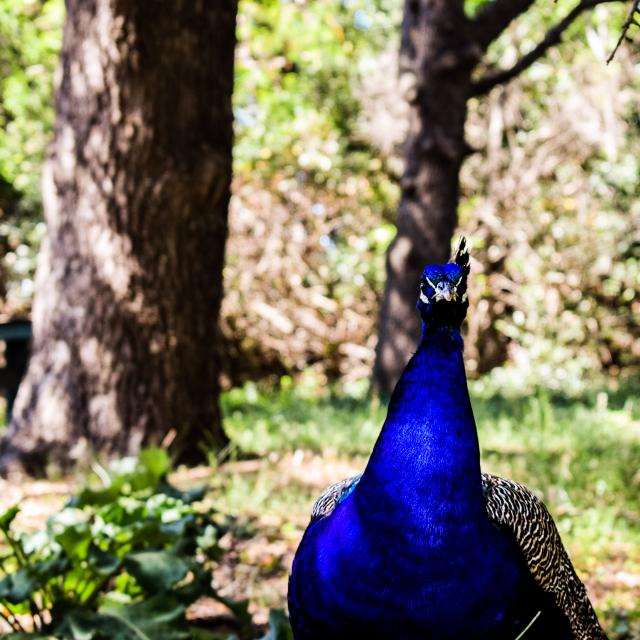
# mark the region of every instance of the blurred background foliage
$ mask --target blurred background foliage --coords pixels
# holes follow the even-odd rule
[[[244,518],[247,533],[227,546],[232,562],[222,563],[216,575],[225,595],[244,594],[261,623],[268,608],[282,606],[293,548],[306,526],[310,502],[328,483],[361,470],[384,417],[383,404],[365,399],[374,355],[378,307],[384,284],[385,251],[393,237],[407,115],[397,65],[402,0],[240,0],[235,97],[235,177],[227,252],[222,326],[227,392],[223,397],[225,428],[233,441],[230,464],[211,469],[209,497],[216,511]],[[638,637],[639,406],[630,392],[640,368],[640,59],[630,46],[621,48],[612,64],[604,64],[619,34],[625,8],[599,7],[572,26],[564,42],[511,84],[470,103],[467,138],[476,150],[463,167],[460,227],[473,246],[473,278],[466,350],[473,399],[487,468],[534,486],[552,509],[580,572],[590,577],[589,586],[614,638]],[[0,312],[3,319],[29,313],[37,250],[44,231],[40,200],[40,177],[53,122],[53,87],[64,14],[63,0],[0,0]],[[490,53],[495,67],[509,67],[574,5],[568,0],[535,5],[493,45]],[[259,454],[259,459],[233,459],[238,451]],[[466,3],[471,13],[484,3],[476,0]]]
[[[61,44],[64,7],[62,2],[41,2],[37,0],[0,0],[0,249],[2,253],[2,268],[0,272],[0,290],[3,294],[3,315],[10,316],[28,311],[33,295],[33,275],[35,268],[35,258],[44,229],[41,210],[40,179],[47,146],[52,135],[53,117],[53,85],[54,73]]]
[[[271,380],[304,372],[317,383],[334,380],[361,391],[372,367],[378,305],[384,282],[384,252],[393,236],[406,116],[396,65],[402,0],[241,1],[237,48],[235,180],[227,255],[223,332],[228,387],[251,378]],[[464,167],[460,225],[474,247],[474,277],[467,345],[470,374],[492,373],[484,382],[525,390],[539,383],[576,393],[592,383],[614,384],[637,373],[640,362],[640,195],[638,159],[640,155],[639,59],[623,48],[609,67],[604,62],[614,45],[624,16],[602,7],[575,23],[565,41],[513,83],[471,103],[467,136],[476,150]],[[37,248],[44,229],[41,219],[39,181],[53,120],[52,89],[63,16],[62,0],[0,0],[0,240],[2,248],[3,316],[29,312]],[[529,11],[491,49],[496,66],[509,66],[573,5],[561,0]],[[467,2],[471,13],[483,2]]]

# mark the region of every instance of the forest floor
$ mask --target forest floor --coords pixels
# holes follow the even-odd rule
[[[574,399],[538,394],[524,398],[478,396],[474,398],[485,469],[525,483],[543,498],[556,519],[561,535],[612,640],[640,640],[640,408],[626,397],[600,394]],[[223,464],[175,472],[171,480],[180,486],[209,485],[205,504],[233,517],[234,526],[221,542],[226,551],[213,576],[221,594],[237,599],[248,599],[257,624],[266,622],[269,609],[285,607],[287,578],[294,552],[306,526],[313,501],[329,483],[361,472],[384,417],[384,408],[366,400],[332,397],[317,400],[282,394],[277,397],[262,395],[251,387],[225,398],[228,430],[241,455]],[[77,478],[54,482],[0,483],[0,508],[21,501],[22,510],[16,525],[29,530],[40,529],[49,515],[58,509],[78,486]],[[202,601],[192,609],[191,616],[208,618],[224,614],[220,604]],[[259,455],[246,459],[247,451]]]

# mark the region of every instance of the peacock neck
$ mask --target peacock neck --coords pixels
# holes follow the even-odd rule
[[[462,340],[459,332],[442,327],[425,326],[418,350],[405,369],[392,396],[386,420],[357,490],[359,504],[368,504],[368,513],[384,522],[400,522],[423,527],[459,526],[486,519],[481,483],[478,437],[469,397],[462,353]]]

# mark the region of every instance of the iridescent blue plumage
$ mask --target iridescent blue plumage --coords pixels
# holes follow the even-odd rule
[[[393,394],[384,425],[362,477],[341,490],[324,517],[313,518],[296,554],[289,586],[289,610],[296,640],[353,638],[419,640],[454,640],[515,639],[541,609],[551,611],[527,638],[542,637],[556,621],[546,597],[535,584],[513,539],[489,519],[481,474],[478,439],[466,383],[460,327],[467,310],[466,287],[469,255],[459,251],[455,264],[426,267],[421,280],[418,307],[424,326],[419,348],[407,366]],[[561,619],[552,638],[570,638]]]

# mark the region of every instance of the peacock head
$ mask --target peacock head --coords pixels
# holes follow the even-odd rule
[[[430,265],[425,268],[420,279],[420,291],[417,306],[424,323],[431,326],[439,325],[454,329],[458,329],[464,320],[468,306],[467,291],[467,279],[469,272],[469,255],[466,240],[463,236],[460,241],[452,261],[444,265]]]

